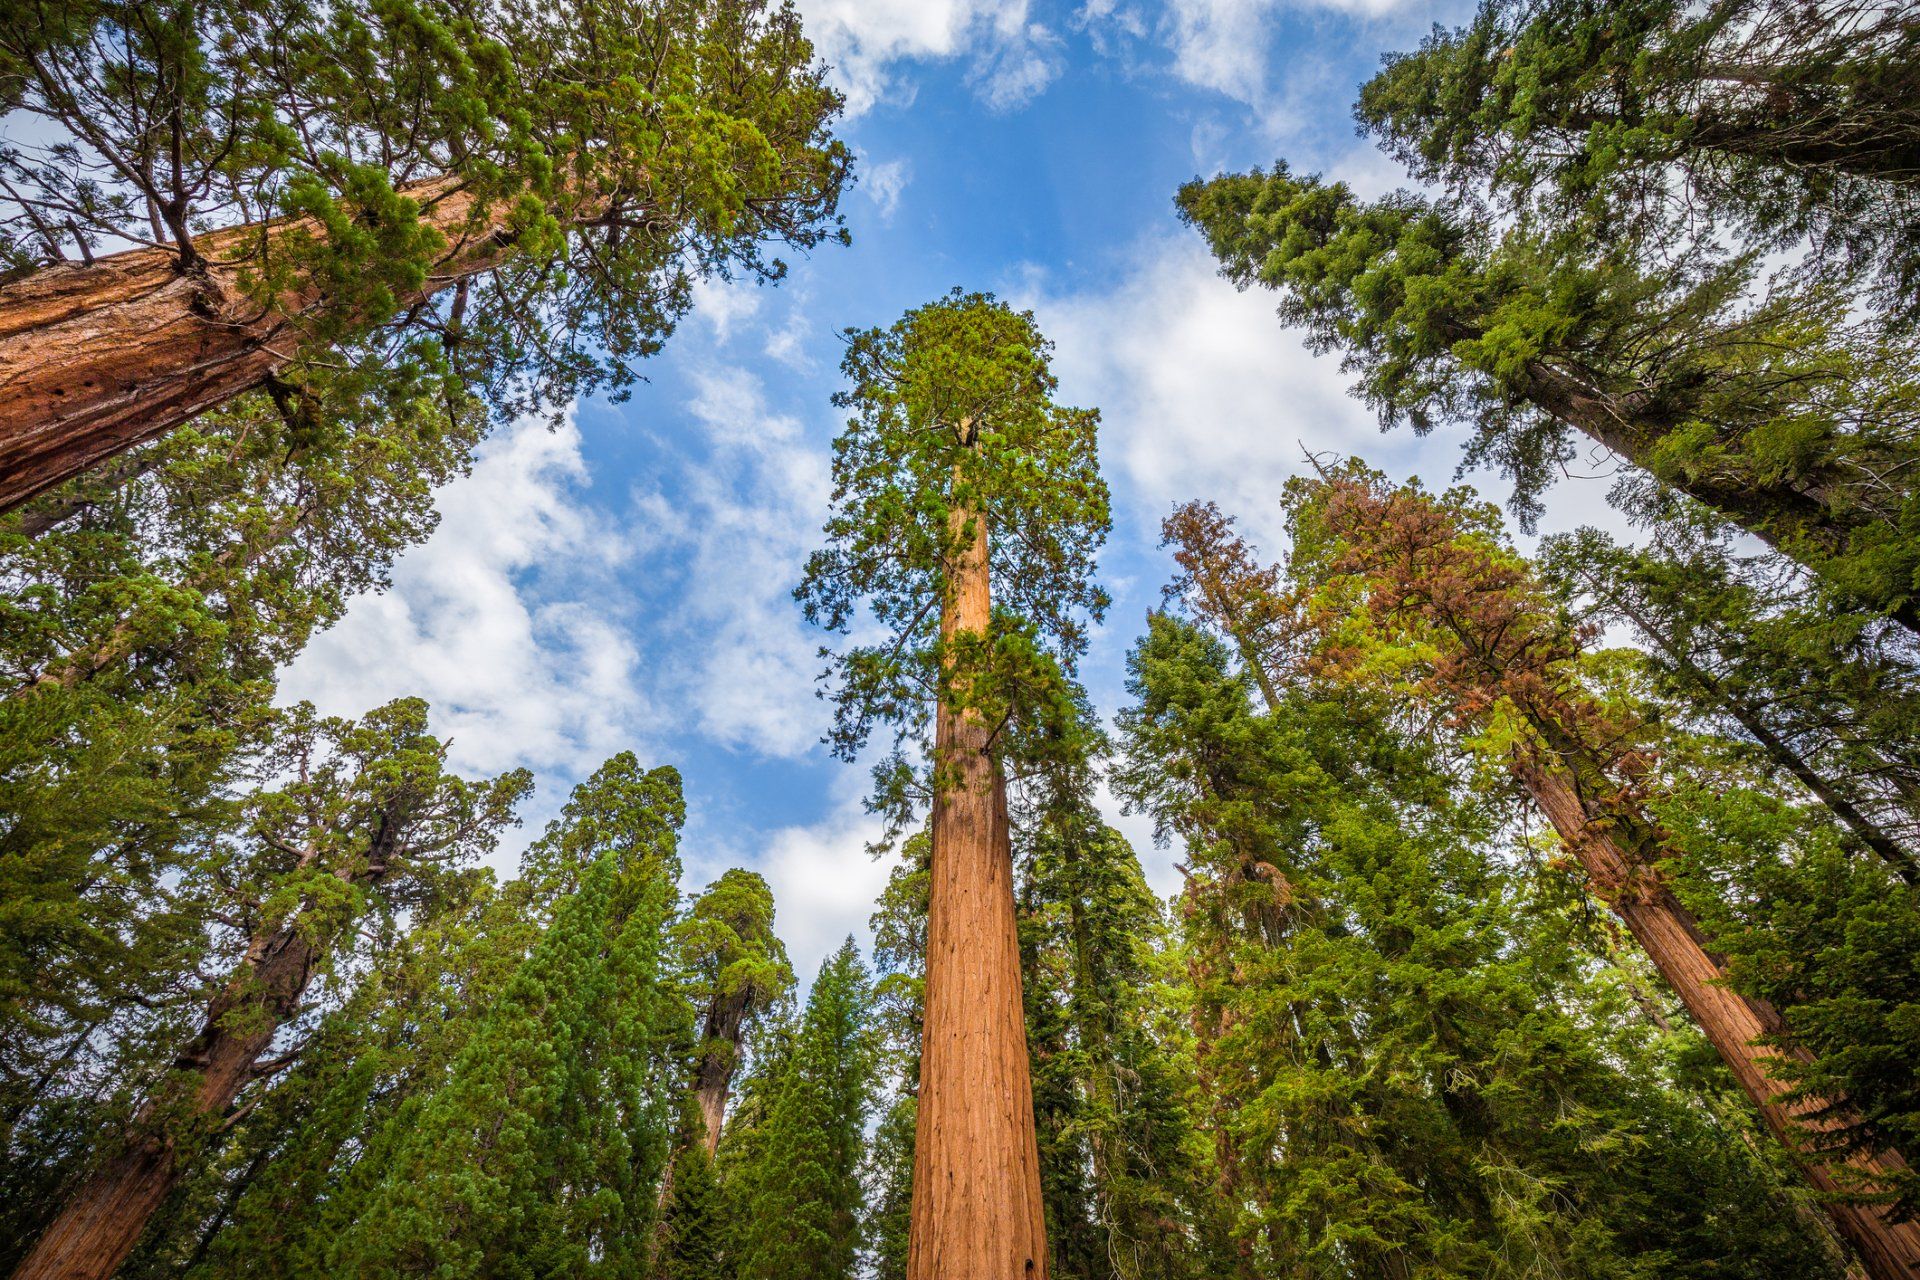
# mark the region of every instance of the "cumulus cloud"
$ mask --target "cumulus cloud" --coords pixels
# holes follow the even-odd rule
[[[452,482],[439,495],[442,522],[428,541],[401,557],[388,592],[357,598],[340,624],[315,639],[281,677],[281,700],[309,699],[327,714],[356,715],[399,696],[424,696],[432,706],[434,731],[451,740],[451,765],[474,774],[520,767],[582,775],[614,751],[631,745],[633,725],[644,719],[645,702],[634,679],[638,657],[626,631],[625,600],[612,571],[628,550],[618,531],[578,499],[586,477],[578,430],[570,418],[553,431],[542,422],[522,420],[487,441],[470,476]]]
[[[1241,516],[1250,532],[1275,548],[1279,529],[1277,501],[1284,479],[1303,470],[1307,452],[1359,452],[1380,459],[1405,447],[1406,436],[1380,437],[1371,413],[1347,394],[1349,380],[1332,357],[1316,357],[1275,317],[1270,294],[1238,291],[1222,280],[1197,236],[1148,242],[1137,256],[1141,268],[1110,291],[1051,297],[1040,291],[1028,301],[1057,347],[1056,360],[1067,395],[1102,408],[1104,464],[1120,481],[1116,497],[1134,509],[1116,513],[1116,526],[1140,530],[1148,540],[1174,502],[1206,496]]]
[[[1115,487],[1115,526],[1150,544],[1161,520],[1174,504],[1196,497],[1217,501],[1270,556],[1284,550],[1279,498],[1286,478],[1308,471],[1308,455],[1357,455],[1399,480],[1416,475],[1433,487],[1454,481],[1466,428],[1443,426],[1424,438],[1403,427],[1383,434],[1373,411],[1348,391],[1354,378],[1340,369],[1337,355],[1316,355],[1274,314],[1275,296],[1265,289],[1237,290],[1222,278],[1197,234],[1145,241],[1135,252],[1138,268],[1109,290],[1049,295],[1044,274],[1029,277],[1021,293],[1057,346],[1056,363],[1068,399],[1101,408],[1103,464]],[[1542,533],[1592,524],[1624,536],[1630,526],[1605,498],[1621,464],[1597,448],[1583,448],[1576,463],[1548,495]],[[1504,502],[1511,488],[1501,476],[1479,471],[1464,477],[1490,499]]]
[[[636,493],[631,528],[641,544],[641,576],[654,582],[673,612],[653,623],[667,658],[656,697],[684,709],[699,731],[728,747],[790,759],[809,752],[825,730],[828,711],[812,694],[818,637],[808,632],[791,597],[828,501],[829,480],[825,453],[805,441],[799,421],[769,409],[759,380],[739,368],[711,367],[694,373],[695,394],[687,409],[703,436],[707,454],[676,468],[673,491],[643,490]]]
[[[1043,90],[1059,73],[1062,65],[1053,36],[1044,26],[1029,19],[1029,0],[801,0],[800,6],[807,29],[846,97],[849,115],[862,114],[883,98],[905,94],[896,80],[897,63],[966,57],[974,64],[970,78],[983,101],[996,110],[1015,108]]]
[[[852,934],[866,956],[871,957],[870,917],[894,865],[894,858],[874,859],[866,849],[881,836],[882,823],[863,809],[855,769],[839,770],[834,807],[816,823],[780,827],[766,833],[755,848],[713,848],[690,864],[685,886],[696,893],[730,866],[746,866],[766,877],[776,902],[776,930],[786,947],[803,992],[824,959]],[[689,849],[702,847],[698,841],[688,841]]]

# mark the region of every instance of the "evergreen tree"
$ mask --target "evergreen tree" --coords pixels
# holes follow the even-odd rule
[[[1436,501],[1414,487],[1396,490],[1358,467],[1319,485],[1296,490],[1295,566],[1330,598],[1328,662],[1417,697],[1424,691],[1470,731],[1477,749],[1506,769],[1555,829],[1596,895],[1618,915],[1683,1002],[1778,1138],[1824,1194],[1836,1224],[1875,1276],[1904,1276],[1920,1258],[1912,1227],[1874,1202],[1906,1169],[1898,1151],[1877,1142],[1846,1094],[1817,1095],[1788,1089],[1805,1048],[1775,1049],[1790,1038],[1790,1011],[1738,989],[1710,935],[1668,882],[1670,868],[1685,865],[1684,853],[1646,798],[1661,795],[1633,709],[1600,699],[1583,682],[1578,640],[1519,559],[1499,543],[1497,517],[1458,494]]]
[[[890,1090],[868,1150],[865,1179],[867,1186],[866,1252],[876,1280],[905,1280],[908,1259],[920,1058],[923,1028],[930,841],[926,833],[917,833],[904,841],[901,861],[893,868],[870,922],[874,940],[876,1028],[879,1034],[881,1073]]]
[[[664,1246],[657,1272],[666,1280],[723,1280],[733,1273],[727,1265],[725,1208],[707,1145],[697,1142],[682,1148],[675,1156],[672,1168],[672,1190],[665,1212]]]
[[[932,720],[931,769],[917,778],[898,752],[882,769],[880,806],[903,828],[916,796],[931,799],[931,844],[925,1032],[918,1097],[910,1276],[928,1280],[963,1264],[979,1273],[1045,1280],[1046,1249],[1024,1030],[1003,760],[1071,750],[1082,718],[1070,670],[1084,643],[1084,616],[1100,614],[1106,598],[1091,582],[1092,557],[1108,526],[1107,496],[1094,453],[1096,413],[1058,405],[1047,345],[1028,315],[958,290],[885,329],[851,333],[843,369],[855,385],[835,400],[854,414],[834,448],[835,509],[799,592],[809,620],[845,631],[864,599],[890,639],[833,658],[837,713],[832,742],[844,757],[860,749],[876,719],[920,740]],[[981,1095],[1006,1099],[1005,1106],[981,1106]]]
[[[851,1280],[855,1273],[864,1197],[859,1176],[866,1124],[872,1112],[877,1046],[872,1030],[873,996],[870,980],[851,938],[821,966],[789,1051],[781,1063],[752,1164],[740,1170],[746,1215],[739,1228],[738,1275],[754,1280]]]
[[[676,1048],[686,1042],[685,1012],[661,973],[661,943],[679,867],[674,836],[685,816],[678,774],[670,768],[643,771],[631,755],[622,753],[581,784],[527,859],[527,877],[564,886],[550,923],[455,1060],[443,1086],[398,1118],[390,1156],[327,1260],[335,1274],[633,1275],[647,1264],[680,1080]]]
[[[1834,608],[1773,556],[1739,552],[1724,524],[1695,509],[1665,513],[1658,519],[1658,548],[1627,548],[1591,529],[1543,542],[1539,563],[1544,579],[1564,592],[1591,622],[1632,628],[1662,718],[1751,745],[1748,755],[1785,795],[1806,791],[1832,812],[1852,846],[1884,861],[1909,883],[1920,878],[1915,862],[1920,815],[1920,692],[1904,639],[1854,611]]]
[[[245,801],[245,826],[214,841],[193,870],[217,890],[221,919],[232,934],[210,959],[228,961],[225,976],[194,995],[202,1010],[189,1021],[188,1001],[181,1001],[172,1021],[184,1032],[140,1086],[141,1100],[123,1127],[99,1136],[90,1168],[72,1184],[58,1212],[36,1233],[13,1274],[18,1278],[109,1276],[123,1261],[160,1205],[226,1124],[250,1084],[274,1069],[262,1056],[303,1012],[311,985],[343,964],[359,937],[380,932],[368,923],[422,908],[443,891],[448,873],[490,846],[529,783],[523,773],[473,785],[443,772],[444,747],[426,733],[425,704],[402,699],[355,722],[320,718],[304,705],[287,712],[258,768],[262,776],[286,781],[259,789]],[[164,1021],[155,1028],[156,1040],[175,1031]]]
[[[692,999],[698,1019],[693,1088],[702,1126],[701,1141],[709,1158],[717,1151],[731,1082],[755,1028],[767,1013],[789,999],[794,979],[783,945],[773,931],[774,907],[771,891],[760,874],[732,868],[707,888],[672,931],[679,962],[690,970]]]
[[[1206,235],[1228,278],[1280,291],[1282,319],[1306,329],[1316,350],[1339,349],[1383,422],[1425,432],[1443,420],[1466,420],[1476,429],[1465,462],[1496,465],[1515,480],[1514,506],[1525,523],[1538,513],[1541,492],[1573,454],[1576,431],[1813,569],[1840,598],[1920,631],[1920,543],[1913,538],[1914,380],[1916,339],[1861,322],[1846,291],[1821,284],[1762,286],[1758,250],[1637,255],[1612,251],[1581,221],[1497,221],[1458,198],[1428,199],[1401,193],[1367,204],[1341,184],[1297,176],[1281,165],[1186,185],[1178,196],[1182,216]]]
[[[1414,53],[1394,56],[1361,94],[1359,116],[1423,180],[1487,186],[1556,217],[1592,213],[1608,231],[1638,224],[1641,237],[1668,235],[1677,223],[1777,246],[1810,236],[1821,271],[1866,269],[1880,276],[1877,301],[1913,315],[1914,284],[1920,281],[1920,114],[1913,103],[1920,84],[1920,35],[1895,7],[1852,0],[1815,6],[1772,0],[1727,0],[1704,8],[1663,0],[1520,2],[1488,0],[1466,28],[1436,32]]]
[[[693,272],[778,279],[785,269],[769,246],[808,247],[841,234],[834,211],[850,157],[826,132],[840,106],[790,6],[762,0],[576,0],[556,9],[448,3],[255,6],[240,0],[159,10],[70,0],[26,0],[0,30],[0,77],[9,110],[40,124],[52,145],[13,141],[0,153],[6,265],[25,274],[0,298],[0,509],[9,508],[243,392],[265,388],[299,415],[332,415],[482,389],[503,417],[632,381],[631,360],[654,352],[688,304]],[[129,242],[142,247],[95,261],[91,246]]]
[[[1185,1066],[1178,1055],[1173,994],[1161,984],[1166,932],[1160,905],[1148,889],[1132,849],[1120,834],[1099,821],[1084,796],[1067,795],[1049,809],[1028,837],[1021,897],[1030,1043],[1034,1060],[1035,1102],[1056,1276],[1139,1280],[1213,1275],[1223,1259],[1207,1161],[1180,1085]]]
[[[195,850],[234,820],[233,798],[268,726],[273,672],[343,612],[352,594],[384,585],[394,556],[435,527],[430,490],[466,468],[478,425],[420,404],[367,422],[331,421],[325,429],[295,430],[259,398],[241,401],[127,457],[131,469],[112,486],[70,486],[0,526],[0,785],[0,877],[6,885],[0,968],[0,1092],[18,1101],[72,1045],[86,1057],[86,1027],[104,1027],[140,1004],[152,1005],[196,962],[202,922],[219,905],[195,897],[202,882],[186,872]]]
[[[1752,1157],[1661,1084],[1644,1040],[1622,1033],[1619,1014],[1567,944],[1568,924],[1498,857],[1500,803],[1437,742],[1388,715],[1389,704],[1289,667],[1279,708],[1261,714],[1250,705],[1254,684],[1219,641],[1177,618],[1157,616],[1130,662],[1135,706],[1122,715],[1127,755],[1116,779],[1123,793],[1185,839],[1191,867],[1183,908],[1203,1117],[1217,1139],[1220,1197],[1236,1210],[1237,1274],[1330,1276],[1713,1275],[1834,1275],[1818,1242],[1793,1222]]]

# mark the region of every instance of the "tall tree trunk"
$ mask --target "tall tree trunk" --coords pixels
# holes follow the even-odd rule
[[[258,263],[262,246],[293,233],[312,234],[311,223],[292,221],[231,227],[197,238],[191,259],[168,249],[139,249],[102,258],[90,265],[56,264],[0,289],[0,513],[250,389],[292,362],[303,340],[299,319],[325,300],[313,285],[296,285],[263,304],[242,291],[241,272]],[[501,265],[514,250],[498,201],[483,216],[458,178],[441,177],[400,189],[422,206],[422,218],[447,236],[448,248],[416,296],[399,298],[400,309],[425,301],[447,285]],[[376,324],[391,317],[367,315],[353,319]]]
[[[179,1179],[181,1147],[220,1125],[268,1045],[303,997],[314,965],[318,945],[296,921],[254,939],[246,957],[209,1007],[200,1031],[175,1061],[173,1072],[135,1116],[125,1147],[82,1180],[13,1273],[13,1280],[106,1280],[117,1271]]]
[[[1831,1134],[1852,1118],[1845,1098],[1780,1101],[1791,1087],[1780,1075],[1782,1051],[1755,1042],[1784,1030],[1779,1014],[1769,1006],[1743,997],[1727,985],[1723,961],[1709,950],[1696,921],[1659,879],[1654,866],[1663,850],[1633,846],[1658,840],[1644,815],[1602,811],[1560,766],[1524,756],[1515,762],[1516,774],[1611,908],[1623,921],[1693,1017],[1772,1130],[1816,1189],[1824,1193],[1855,1191],[1854,1180],[1876,1181],[1908,1166],[1899,1153],[1858,1154],[1839,1161],[1806,1150],[1804,1133]],[[1893,1222],[1874,1206],[1829,1201],[1825,1206],[1840,1233],[1855,1250],[1873,1280],[1920,1280],[1920,1222]]]
[[[907,1273],[909,1280],[1045,1280],[1048,1260],[1027,1048],[1004,778],[991,753],[992,729],[977,708],[952,708],[944,698],[936,713],[935,768],[923,1034]],[[991,610],[986,516],[956,505],[949,526],[957,538],[972,534],[950,574],[940,622],[943,640],[986,634]]]
[[[694,1092],[704,1125],[704,1143],[709,1159],[716,1155],[732,1080],[739,1061],[739,1042],[741,1027],[750,1002],[750,994],[742,992],[716,997],[709,1006],[704,1019],[699,1061],[696,1066]]]
[[[1745,479],[1721,480],[1708,475],[1669,477],[1668,482],[1773,548],[1820,574],[1819,557],[1844,555],[1858,536],[1889,517],[1864,507],[1837,482],[1810,480],[1800,484],[1781,482],[1763,485]],[[1655,454],[1674,429],[1674,423],[1649,417],[1645,393],[1620,395],[1595,386],[1542,360],[1530,361],[1516,389],[1531,402],[1637,466],[1654,473]],[[1878,610],[1908,630],[1920,633],[1920,600],[1861,599],[1862,606]],[[1461,333],[1482,337],[1477,330],[1454,326]]]

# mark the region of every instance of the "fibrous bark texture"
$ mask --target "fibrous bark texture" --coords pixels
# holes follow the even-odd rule
[[[1025,1028],[1004,778],[990,751],[991,729],[977,709],[943,706],[937,709],[925,1006],[907,1273],[910,1280],[1045,1280],[1047,1253]],[[954,528],[975,527],[952,575],[942,614],[942,638],[987,631],[990,603],[985,516],[955,509]]]
[[[294,286],[265,301],[247,295],[242,276],[261,267],[262,249],[314,230],[304,221],[227,228],[196,239],[191,261],[173,250],[139,249],[103,258],[90,265],[55,264],[0,289],[0,513],[262,383],[294,361],[302,342],[301,315],[325,301],[312,286]],[[501,206],[476,218],[476,201],[451,178],[438,178],[401,189],[421,206],[421,217],[445,235],[449,247],[417,296],[398,299],[402,309],[424,301],[451,283],[497,267],[512,252]],[[388,316],[351,317],[376,324]]]

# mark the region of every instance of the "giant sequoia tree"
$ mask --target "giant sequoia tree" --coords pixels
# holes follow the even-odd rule
[[[1044,1277],[1047,1259],[1024,1027],[1003,755],[1014,737],[1033,744],[1078,722],[1067,672],[1084,642],[1083,619],[1106,603],[1091,581],[1092,557],[1108,526],[1107,499],[1094,456],[1096,413],[1057,404],[1048,348],[1031,319],[984,295],[956,292],[883,329],[853,332],[843,369],[854,385],[835,400],[854,414],[834,448],[835,511],[799,593],[811,621],[845,630],[865,601],[889,637],[838,655],[831,669],[838,712],[833,741],[845,755],[859,750],[875,720],[891,720],[916,739],[933,727],[930,768],[915,776],[900,759],[881,772],[897,811],[917,794],[931,799],[931,852],[924,1033],[918,1102],[909,1275],[916,1280],[962,1275]]]
[[[370,914],[395,913],[428,902],[444,870],[488,848],[529,782],[523,774],[475,785],[444,773],[442,745],[426,734],[424,703],[402,700],[355,722],[319,719],[306,706],[290,711],[262,771],[285,782],[258,790],[247,802],[245,827],[219,836],[199,871],[221,889],[215,912],[234,934],[230,970],[214,986],[195,1029],[176,1049],[121,1133],[106,1135],[94,1160],[13,1272],[18,1278],[112,1276],[201,1145],[221,1131],[243,1091],[268,1069],[264,1057],[284,1027],[299,1014],[315,976],[325,973]]]
[[[1447,420],[1466,420],[1476,429],[1466,460],[1497,465],[1513,477],[1522,519],[1538,514],[1540,492],[1574,456],[1574,432],[1621,456],[1808,566],[1844,598],[1920,631],[1920,547],[1910,530],[1920,500],[1909,479],[1916,459],[1915,338],[1861,321],[1845,292],[1816,281],[1762,290],[1756,251],[1726,254],[1705,243],[1679,254],[1612,253],[1583,219],[1497,222],[1458,198],[1432,200],[1402,193],[1365,203],[1343,185],[1294,174],[1282,165],[1187,185],[1178,196],[1183,217],[1204,232],[1229,279],[1279,291],[1281,318],[1306,330],[1315,349],[1339,351],[1387,425],[1406,423],[1422,433]]]
[[[780,276],[770,244],[809,247],[839,232],[835,209],[849,155],[826,131],[839,106],[790,7],[761,0],[585,0],[531,9],[510,4],[163,5],[27,0],[0,25],[0,99],[53,141],[0,148],[6,255],[13,270],[0,298],[0,511],[246,390],[265,387],[290,415],[332,414],[422,393],[461,399],[477,383],[505,414],[632,378],[626,363],[655,349],[686,306],[693,272]]]
[[[1554,828],[1600,898],[1618,915],[1680,998],[1774,1132],[1816,1187],[1829,1195],[1828,1212],[1873,1276],[1891,1279],[1920,1275],[1920,1231],[1870,1199],[1891,1192],[1908,1165],[1900,1152],[1873,1131],[1849,1096],[1797,1089],[1795,1062],[1810,1055],[1790,1040],[1790,1026],[1774,1003],[1736,990],[1722,955],[1669,883],[1668,865],[1685,863],[1681,850],[1641,797],[1652,784],[1643,742],[1628,715],[1594,697],[1579,681],[1578,638],[1541,592],[1522,561],[1499,545],[1491,513],[1393,488],[1367,475],[1342,475],[1297,496],[1295,565],[1345,613],[1323,654],[1323,661],[1433,696],[1495,752]]]

